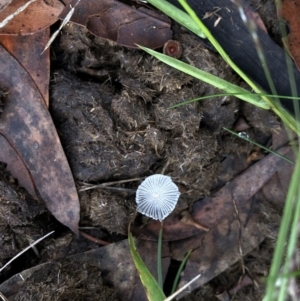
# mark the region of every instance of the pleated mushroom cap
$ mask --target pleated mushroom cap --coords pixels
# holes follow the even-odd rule
[[[177,185],[173,183],[170,177],[158,174],[147,177],[140,185],[137,190],[136,195],[137,211],[143,214],[156,220],[162,221],[166,217],[173,211],[176,205],[180,195]]]

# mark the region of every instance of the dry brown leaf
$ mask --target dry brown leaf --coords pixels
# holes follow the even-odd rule
[[[116,0],[104,0],[100,1],[94,0],[81,0],[75,10],[70,21],[84,26],[92,33],[100,37],[114,41],[121,45],[129,47],[137,48],[136,43],[153,49],[161,47],[172,37],[172,33],[170,29],[170,20],[164,16],[148,9],[142,7],[138,9],[126,5]],[[64,19],[70,10],[70,6],[68,4],[60,16],[61,19]],[[71,3],[72,8],[77,2],[77,0],[73,0]]]
[[[37,189],[48,208],[57,219],[62,223],[78,234],[79,210],[79,202],[74,180],[55,128],[50,115],[36,86],[28,74],[16,60],[0,45],[0,79],[1,87],[8,91],[4,99],[3,110],[0,121],[0,133],[17,153],[24,163],[29,172],[34,185]]]
[[[16,35],[20,34],[22,35],[34,33],[48,27],[57,21],[59,15],[64,8],[64,5],[58,0],[45,1],[41,0],[37,0],[32,3],[23,11],[14,17],[7,25],[0,29],[0,34],[11,34]],[[20,7],[28,2],[27,0],[13,0],[0,14],[0,21],[2,21],[6,18],[14,14]]]
[[[49,107],[49,92],[50,70],[50,61],[49,50],[41,54],[49,38],[50,34],[50,29],[46,28],[31,35],[21,36],[23,35],[0,35],[0,44],[18,61],[29,74],[37,86],[42,96],[47,107]]]
[[[191,286],[195,288],[210,280],[254,248],[260,243],[263,237],[259,227],[259,222],[258,217],[259,209],[258,204],[262,201],[262,197],[266,200],[266,194],[256,195],[256,193],[268,183],[275,173],[279,175],[281,187],[286,192],[294,166],[290,163],[282,159],[275,155],[271,154],[252,166],[210,198],[205,203],[197,202],[193,209],[193,216],[196,221],[200,220],[206,225],[213,224],[217,225],[211,227],[211,231],[205,235],[200,235],[182,242],[173,242],[171,248],[175,258],[181,258],[183,255],[182,248],[196,248],[186,266],[185,272],[182,278],[182,285],[190,279],[194,274],[200,273],[204,276]],[[283,147],[277,152],[293,160],[294,156],[292,148],[288,147]],[[239,214],[239,219],[235,213],[233,202],[236,202]],[[242,254],[240,254],[239,243],[241,243],[242,250]],[[239,220],[242,227],[239,229]],[[285,194],[280,195],[285,199]],[[271,194],[267,196],[271,198]],[[217,224],[217,220],[221,221]]]

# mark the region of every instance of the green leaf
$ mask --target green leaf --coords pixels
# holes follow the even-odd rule
[[[140,278],[145,290],[147,297],[149,301],[163,301],[166,297],[163,292],[161,288],[153,276],[145,265],[142,259],[138,253],[135,246],[133,237],[130,231],[128,234],[128,238],[130,249],[131,254],[135,265],[138,271],[139,275]]]
[[[188,29],[195,34],[202,38],[206,38],[206,37],[203,32],[189,15],[182,10],[171,4],[166,1],[162,0],[150,0],[146,2],[148,2],[167,15],[174,20]]]

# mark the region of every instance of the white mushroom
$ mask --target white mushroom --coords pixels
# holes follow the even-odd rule
[[[148,177],[140,184],[137,190],[136,195],[137,211],[143,214],[156,220],[162,221],[166,217],[172,212],[175,207],[179,197],[180,193],[177,185],[173,183],[170,177],[163,175],[157,174]]]

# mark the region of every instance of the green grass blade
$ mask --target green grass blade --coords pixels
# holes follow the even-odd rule
[[[289,233],[291,229],[291,220],[295,213],[299,216],[299,212],[295,212],[300,209],[298,205],[295,209],[295,204],[300,203],[299,198],[300,166],[300,153],[298,153],[296,164],[291,181],[288,192],[285,206],[282,218],[275,250],[270,271],[267,282],[266,292],[263,301],[271,301],[275,300],[282,301],[277,298],[278,296],[275,289],[276,280],[280,277],[280,269],[282,265],[282,261],[284,254],[286,243],[287,238]],[[293,233],[295,226],[297,229],[299,220],[296,224],[294,219],[292,227],[292,231]],[[286,283],[283,284],[286,285]]]
[[[218,52],[223,58],[240,77],[257,93],[263,93],[263,90],[250,79],[231,59],[224,50],[208,29],[188,4],[185,0],[178,0],[179,2],[186,11],[189,18],[185,20],[191,20],[194,22],[194,26],[196,26],[212,44]],[[167,14],[169,17],[173,18],[173,14],[171,13],[172,9],[178,9],[175,7],[166,9],[170,5],[167,1],[163,0],[149,0],[148,2]],[[173,19],[186,28],[186,23],[184,19],[183,20],[179,20]],[[269,99],[264,99],[267,100],[269,103]]]
[[[233,96],[237,97],[238,95],[243,94],[241,93],[238,94],[234,93],[218,93],[220,94],[216,94],[208,95],[184,101],[180,103],[169,107],[169,109],[175,108],[192,103],[197,101],[214,98],[216,97]],[[300,100],[300,97],[288,96],[274,95],[260,93],[255,95],[262,96],[280,98],[294,100]],[[248,91],[247,93],[243,93],[244,94],[250,94],[252,93]]]
[[[240,15],[243,22],[247,28],[252,38],[259,59],[265,75],[269,85],[269,87],[273,95],[277,95],[277,91],[268,66],[265,57],[262,46],[259,40],[257,30],[257,25],[253,20],[252,18],[248,18],[245,11],[241,0],[233,0],[232,2],[235,4],[238,10]],[[280,101],[276,97],[275,101]]]
[[[288,273],[292,267],[291,266],[292,261],[293,263],[293,258],[295,258],[295,252],[297,252],[297,244],[299,231],[298,226],[300,218],[300,197],[299,184],[295,187],[295,193],[293,197],[295,207],[293,220],[290,235],[288,244],[287,248],[287,252],[285,262],[282,273]],[[286,300],[287,289],[289,278],[286,277],[281,279],[282,283],[279,290],[278,299],[281,300]],[[297,183],[299,183],[300,182],[298,180]],[[298,160],[299,162],[299,157]]]
[[[257,106],[263,109],[269,109],[270,107],[262,100],[260,96],[256,94],[252,94],[248,91],[240,87],[218,77],[203,71],[187,64],[183,62],[173,58],[150,49],[145,47],[139,46],[143,50],[166,64],[176,69],[196,78],[214,86],[217,88],[222,90],[228,93],[236,94],[237,97],[241,99]]]
[[[202,31],[191,18],[188,14],[166,1],[162,0],[149,0],[151,1],[146,1],[148,2],[161,11],[180,24],[198,36],[202,38],[206,38],[206,37]]]
[[[223,129],[236,136],[257,146],[279,157],[283,159],[292,164],[295,164],[295,162],[291,160],[284,156],[283,156],[277,152],[270,149],[248,138],[244,137],[225,127],[223,127]]]
[[[299,231],[298,229],[298,225],[300,217],[300,208],[299,191],[299,187],[298,189],[294,199],[296,208],[295,208],[293,220],[287,250],[287,254],[282,272],[284,273],[288,273],[291,268],[291,263],[293,262],[293,258],[295,258],[295,252],[297,252],[297,243]],[[286,300],[287,289],[289,280],[289,278],[285,277],[287,278],[282,278],[282,283],[280,287],[279,294],[278,293],[279,300]]]
[[[128,234],[128,238],[130,249],[131,255],[133,259],[135,265],[138,271],[139,275],[140,278],[145,290],[147,297],[149,301],[163,301],[166,297],[163,292],[161,288],[153,276],[145,265],[142,259],[138,253],[135,246],[133,237],[130,231]]]

